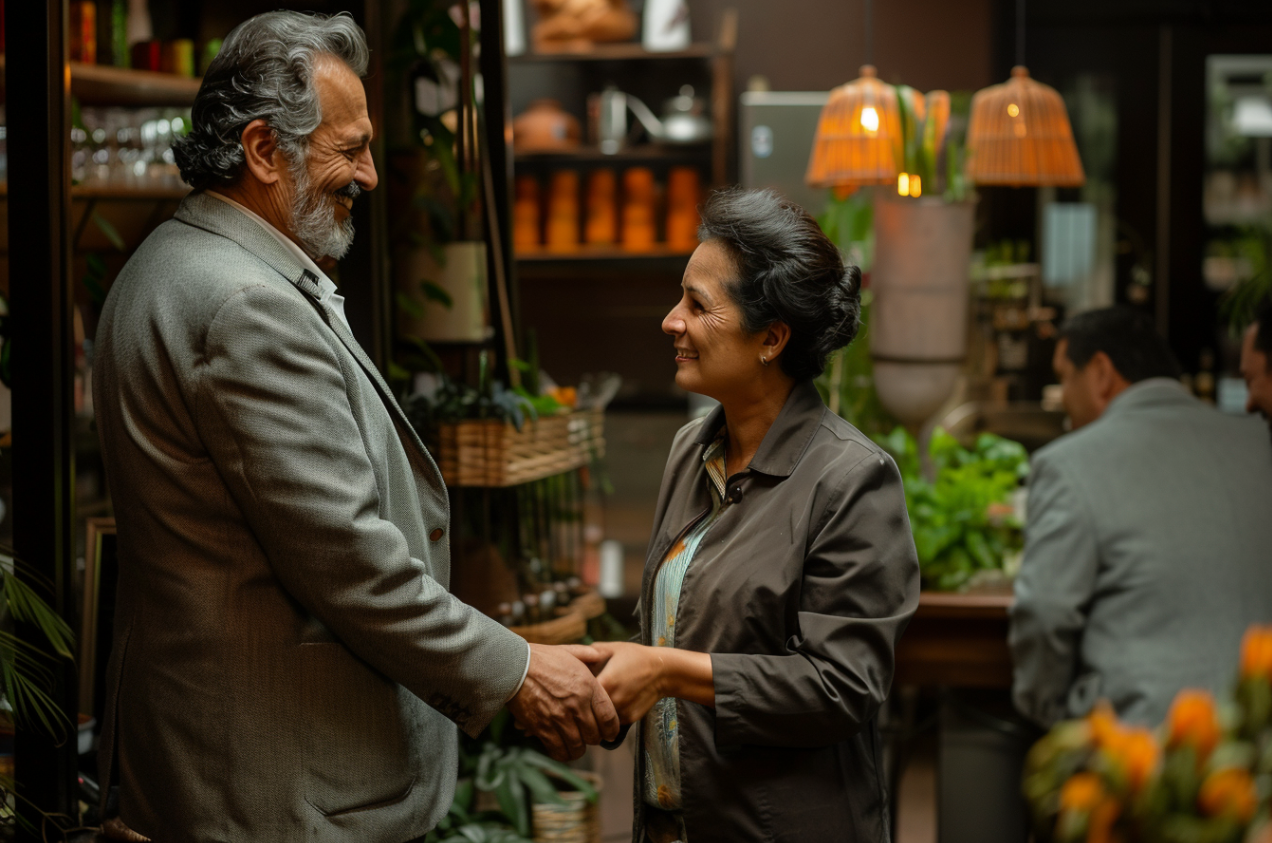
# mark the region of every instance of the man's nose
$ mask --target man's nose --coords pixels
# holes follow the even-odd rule
[[[359,155],[354,180],[363,191],[372,191],[378,184],[378,177],[369,146]]]

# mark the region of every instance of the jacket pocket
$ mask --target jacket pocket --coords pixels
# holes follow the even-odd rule
[[[342,817],[362,812],[372,811],[397,805],[407,799],[415,787],[416,779],[412,778],[403,790],[386,798],[370,802],[343,807],[331,808],[324,808],[315,804],[306,797],[306,801],[316,810],[329,819]]]

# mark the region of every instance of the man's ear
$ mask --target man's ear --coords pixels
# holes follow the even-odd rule
[[[1092,368],[1093,384],[1100,399],[1104,402],[1110,401],[1130,385],[1116,368],[1111,359],[1105,351],[1096,351],[1087,364]]]
[[[262,184],[274,184],[280,180],[287,165],[285,158],[278,146],[277,139],[273,131],[263,119],[257,119],[248,124],[242,131],[241,142],[244,151],[246,167],[255,179]]]
[[[786,323],[779,321],[774,323],[766,330],[762,345],[763,354],[772,362],[783,350],[790,339],[791,331]]]

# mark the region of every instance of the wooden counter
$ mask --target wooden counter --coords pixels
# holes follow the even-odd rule
[[[1014,600],[1010,593],[963,594],[936,592],[922,592],[916,613],[901,639],[896,651],[897,668],[894,685],[928,685],[973,688],[1011,688],[1012,664],[1007,643],[1008,627],[1008,610]]]

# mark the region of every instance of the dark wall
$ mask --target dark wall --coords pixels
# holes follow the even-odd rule
[[[1222,340],[1217,295],[1205,288],[1201,272],[1206,233],[1202,202],[1205,118],[1205,63],[1210,54],[1272,53],[1272,3],[1223,0],[1035,0],[1029,4],[1026,32],[1026,60],[1034,76],[1055,85],[1077,73],[1105,73],[1115,82],[1118,114],[1117,201],[1120,252],[1143,247],[1153,257],[1154,295],[1141,306],[1159,318],[1159,325],[1186,370],[1196,371],[1202,349],[1216,349]],[[995,76],[1004,75],[1014,59],[1015,1],[998,0],[996,30],[1007,36],[996,40]],[[1117,286],[1119,298],[1125,302],[1130,263],[1119,256]],[[1162,272],[1168,289],[1164,299],[1156,294]]]
[[[713,38],[724,9],[733,8],[739,12],[739,33],[736,57],[735,88],[741,92],[752,75],[765,75],[774,91],[826,90],[856,77],[859,67],[866,61],[865,0],[689,0],[697,40]],[[925,91],[938,88],[951,90],[980,88],[990,83],[992,1],[988,0],[880,0],[874,3],[873,62],[884,80],[905,83]]]

